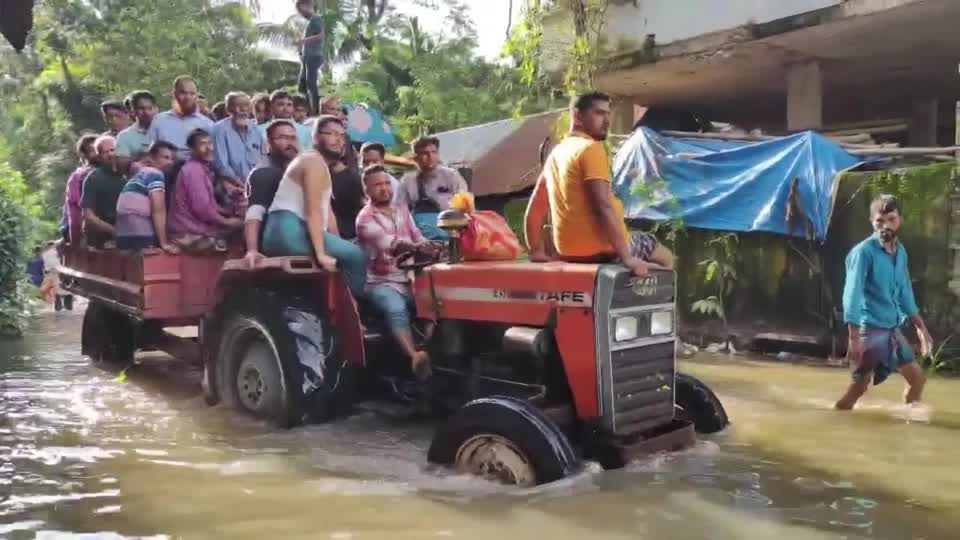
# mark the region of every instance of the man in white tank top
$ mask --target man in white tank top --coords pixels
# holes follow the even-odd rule
[[[330,171],[322,154],[315,150],[300,155],[289,165],[281,182],[267,218],[263,241],[264,253],[269,256],[314,256],[321,267],[331,272],[339,268],[350,289],[357,298],[364,296],[364,285],[366,277],[366,257],[358,246],[340,237],[330,204],[332,185]],[[343,125],[337,118],[330,116],[320,116],[316,121],[314,129],[314,148],[321,147],[320,138],[330,133],[343,133]]]

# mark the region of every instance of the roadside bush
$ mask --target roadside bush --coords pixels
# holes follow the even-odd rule
[[[30,192],[21,174],[7,163],[0,160],[0,337],[16,337],[22,334],[27,297],[25,285],[24,266],[30,249],[53,232],[53,226],[42,221],[42,207],[40,194]]]

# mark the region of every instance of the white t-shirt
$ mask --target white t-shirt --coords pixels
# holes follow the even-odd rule
[[[56,247],[52,247],[43,251],[41,256],[44,264],[44,272],[58,271],[59,269],[60,262]]]

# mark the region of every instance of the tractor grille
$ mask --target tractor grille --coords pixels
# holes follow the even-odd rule
[[[616,435],[634,434],[670,422],[674,414],[675,331],[668,335],[650,336],[651,313],[659,311],[673,311],[674,281],[672,272],[656,272],[645,278],[634,278],[620,265],[609,265],[601,268],[597,279],[595,309],[599,402],[603,426],[609,432]],[[626,316],[637,318],[637,338],[624,342],[616,342],[614,338],[615,319]]]
[[[673,418],[674,396],[673,392],[674,374],[674,341],[667,342],[615,351],[611,356],[611,370],[613,417],[613,432],[617,434],[633,433],[645,430],[669,421]]]

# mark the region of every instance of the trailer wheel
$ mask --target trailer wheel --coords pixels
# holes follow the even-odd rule
[[[327,420],[336,415],[332,396],[338,388],[340,363],[334,350],[332,332],[327,321],[295,298],[282,297],[271,293],[256,294],[246,302],[232,304],[225,309],[226,319],[220,327],[218,343],[215,353],[215,372],[208,372],[206,376],[214,375],[217,393],[225,403],[286,428],[298,425],[309,419]]]
[[[136,336],[137,328],[133,321],[124,314],[107,306],[101,302],[93,300],[88,305],[84,315],[81,333],[81,354],[88,357],[94,362],[100,362],[117,365],[126,365],[132,362],[136,346]]]
[[[726,412],[721,402],[707,385],[692,375],[677,373],[675,384],[675,413],[678,418],[692,422],[697,433],[710,434],[723,430],[730,423]]]
[[[579,462],[569,441],[556,424],[528,402],[511,397],[495,396],[475,400],[463,405],[435,434],[427,456],[430,462],[452,467],[461,472],[477,475],[489,480],[524,487],[547,483],[563,478],[578,470]]]

